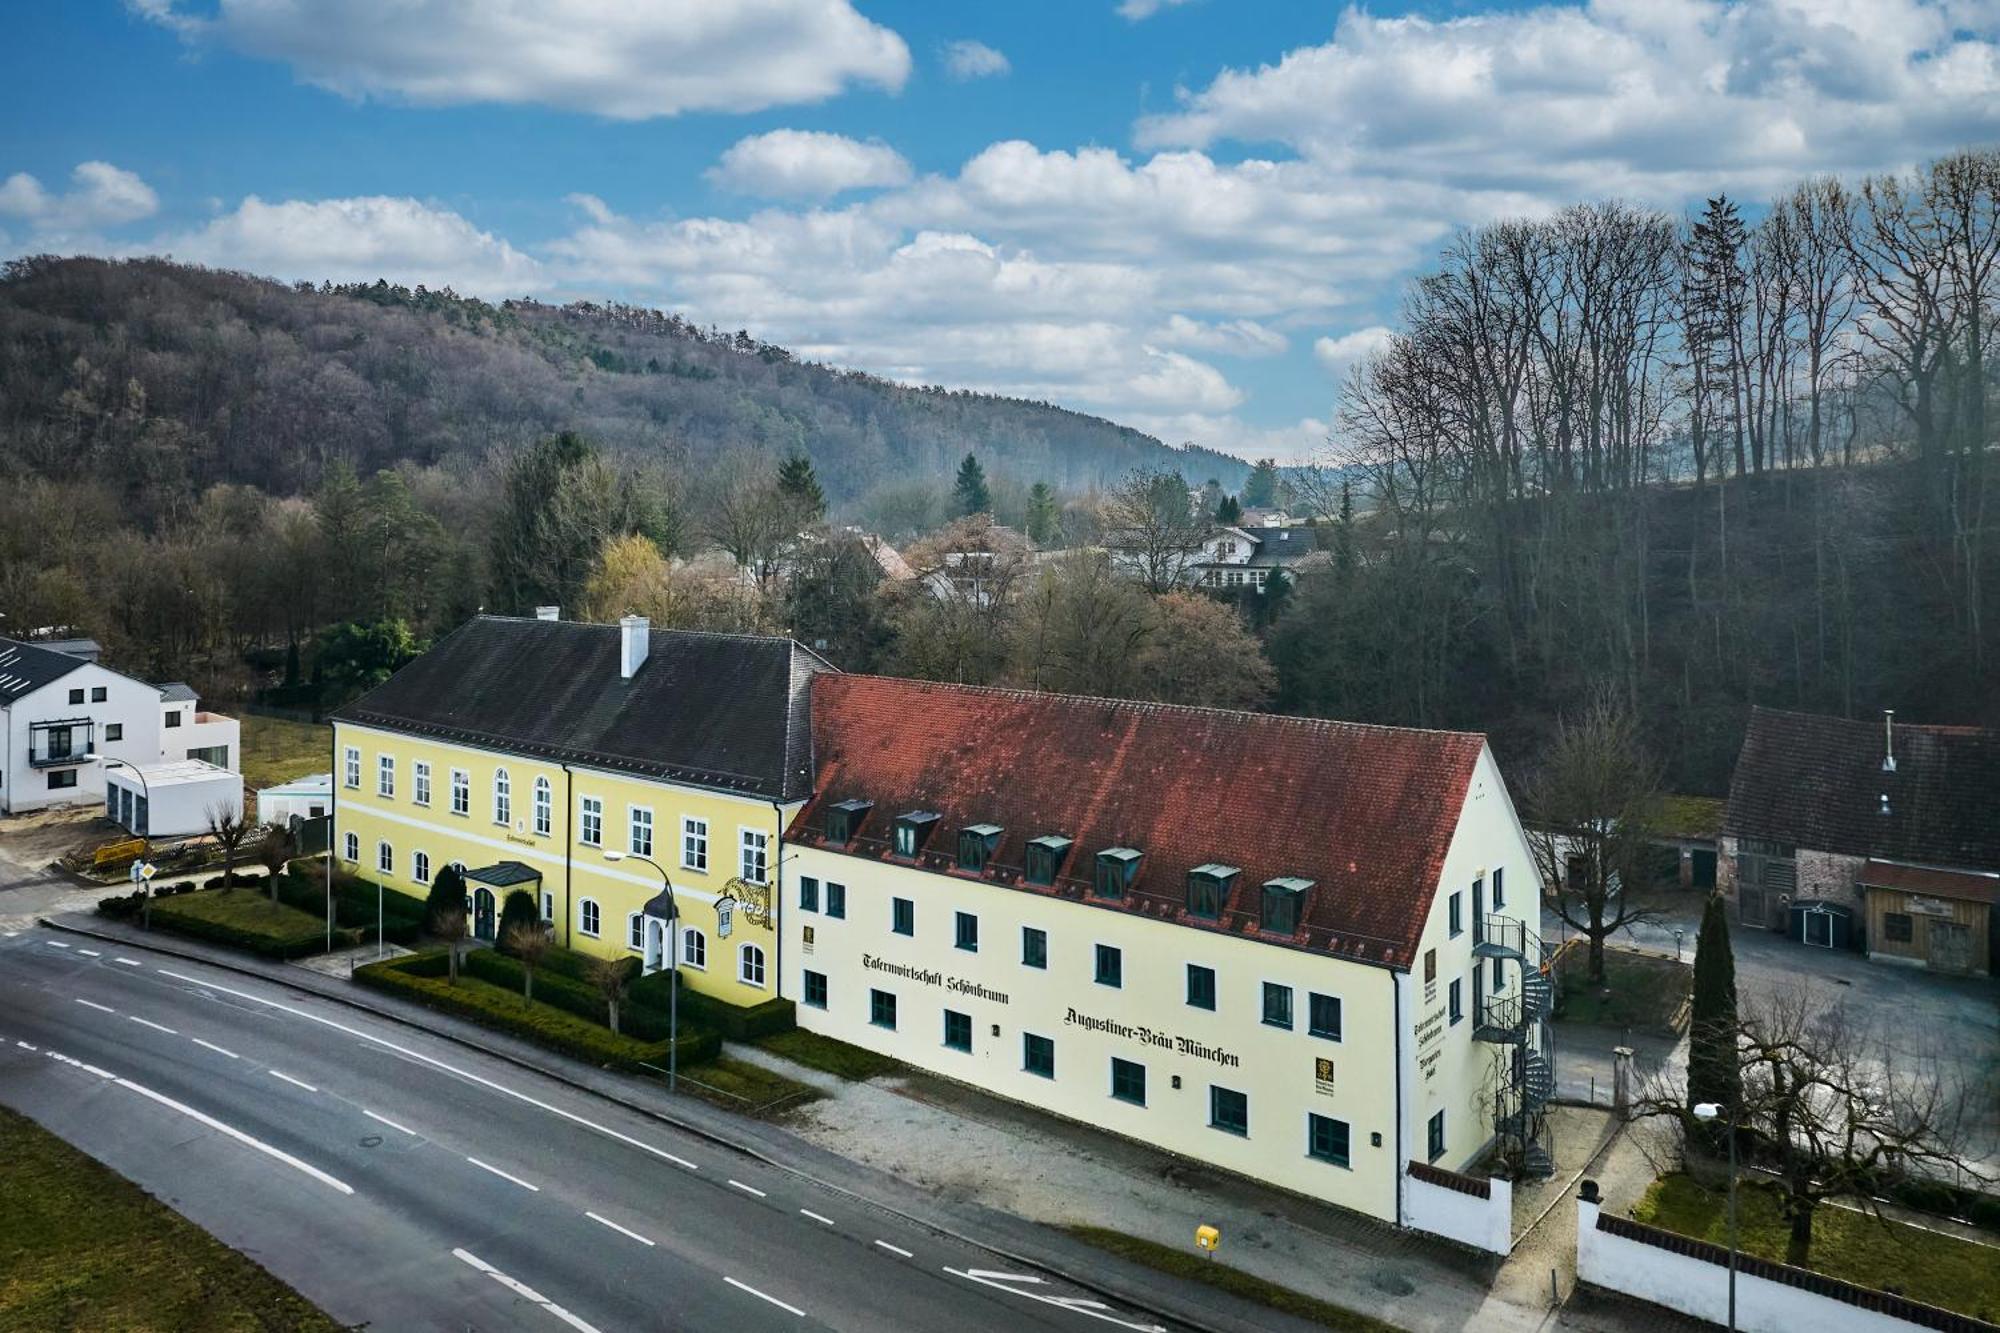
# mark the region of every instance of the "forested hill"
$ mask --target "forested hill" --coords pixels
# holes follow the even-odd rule
[[[978,453],[989,472],[1025,485],[1040,480],[1071,491],[1112,481],[1140,465],[1174,464],[1196,485],[1212,476],[1234,490],[1248,469],[1242,461],[1203,449],[1173,449],[1138,431],[1048,404],[943,389],[903,387],[866,374],[805,363],[748,335],[698,329],[680,317],[631,307],[483,302],[389,285],[297,286],[153,259],[119,262],[83,258],[13,262],[0,280],[0,473],[58,473],[86,454],[102,474],[199,493],[216,483],[249,483],[279,495],[309,492],[329,460],[345,459],[363,476],[405,460],[422,466],[473,458],[569,429],[609,450],[695,466],[732,452],[807,453],[837,510],[883,488],[933,481],[943,487],[966,452]]]

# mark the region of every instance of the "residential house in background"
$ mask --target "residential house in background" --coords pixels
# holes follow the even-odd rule
[[[1735,769],[1722,826],[1720,879],[1742,925],[1781,930],[1810,946],[1861,948],[1873,959],[1909,962],[1948,972],[1987,972],[1996,958],[1994,905],[2000,894],[2000,733],[1978,727],[1897,724],[1891,712],[1879,720],[1863,721],[1756,708]]]
[[[958,523],[923,543],[914,544],[905,552],[905,561],[932,595],[941,600],[958,600],[983,610],[1010,597],[1032,562],[1035,549],[1032,541],[1019,529],[989,521]]]
[[[239,763],[238,723],[232,718],[200,710],[194,692],[182,683],[154,686],[101,664],[94,643],[81,639],[76,657],[46,644],[0,639],[0,784],[0,812],[17,813],[64,805],[107,802],[107,773],[130,772],[119,764],[145,769],[164,764],[202,763],[222,774],[233,775]],[[107,811],[134,831],[153,831],[137,806]],[[212,796],[227,782],[211,778]]]
[[[745,1008],[777,996],[778,967],[771,901],[781,885],[779,834],[811,789],[806,685],[828,663],[790,639],[653,629],[637,615],[610,626],[561,621],[549,607],[535,619],[478,616],[334,716],[334,852],[354,872],[412,896],[425,897],[438,870],[456,864],[468,875],[468,927],[477,938],[493,939],[504,897],[515,889],[531,894],[564,946],[600,955],[638,957],[648,972],[669,964],[676,948],[690,988]],[[680,920],[669,919],[660,871],[638,857],[657,863],[671,878]]]
[[[811,684],[816,785],[787,833],[788,888],[783,907],[784,993],[796,999],[799,1025],[1064,1117],[1393,1222],[1409,1221],[1407,1175],[1468,1169],[1499,1140],[1537,1170],[1548,1165],[1540,1118],[1554,1080],[1533,855],[1483,736],[860,676],[825,674]]]
[[[1293,580],[1304,570],[1331,564],[1331,554],[1320,546],[1320,529],[1312,525],[1273,524],[1253,527],[1248,524],[1219,528],[1204,540],[1199,556],[1188,564],[1184,577],[1195,586],[1224,591],[1249,587],[1262,591],[1275,579]]]

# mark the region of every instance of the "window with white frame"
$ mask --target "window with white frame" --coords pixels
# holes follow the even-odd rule
[[[384,874],[393,874],[394,860],[394,853],[393,846],[385,840],[378,842],[378,855],[377,862],[379,871]]]
[[[683,868],[703,872],[708,869],[708,826],[705,820],[689,817],[683,817],[683,850],[681,863]]]
[[[644,918],[642,913],[636,911],[627,914],[627,940],[628,948],[635,951],[644,951]]]
[[[430,859],[427,853],[420,851],[413,853],[412,870],[412,879],[418,883],[429,883],[431,878],[430,867]]]
[[[511,825],[511,777],[505,768],[496,770],[493,785],[493,819],[496,824]]]
[[[413,802],[419,806],[429,806],[431,799],[431,766],[428,761],[416,760],[413,764]]]
[[[451,795],[451,813],[458,816],[469,816],[470,802],[470,775],[466,770],[454,769],[450,773]]]
[[[390,754],[378,755],[378,797],[393,798],[395,794],[395,759]]]
[[[602,842],[602,829],[603,807],[601,798],[585,796],[580,801],[578,841],[584,845],[599,846]]]
[[[546,776],[537,776],[534,786],[533,807],[534,831],[538,836],[550,836],[552,832],[552,785]]]
[[[361,785],[361,750],[356,747],[349,747],[344,750],[343,773],[344,786],[351,789],[359,789]]]
[[[765,956],[762,948],[754,944],[745,943],[741,946],[739,952],[739,979],[745,984],[758,987],[765,986]]]
[[[632,855],[651,856],[653,848],[653,811],[649,808],[632,806],[628,808],[629,822],[629,835],[628,850]]]
[[[706,941],[704,932],[694,928],[688,928],[683,936],[682,951],[682,961],[685,966],[706,970]]]
[[[554,896],[552,891],[545,889],[540,893],[540,914],[542,922],[553,923],[554,913]]]
[[[747,882],[760,885],[767,882],[768,868],[768,833],[744,827],[741,831],[741,877]]]
[[[594,938],[600,936],[601,922],[601,911],[598,903],[592,899],[586,898],[580,900],[578,929],[583,935]]]
[[[343,859],[351,863],[358,863],[360,847],[358,835],[353,832],[347,832],[343,839]]]

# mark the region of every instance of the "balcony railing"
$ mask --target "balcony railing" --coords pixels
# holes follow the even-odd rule
[[[81,764],[91,761],[95,755],[94,728],[87,720],[59,726],[34,726],[30,732],[28,760],[31,767],[42,768]]]
[[[1501,1043],[1517,1043],[1524,1040],[1525,1032],[1523,1009],[1520,999],[1515,996],[1483,996],[1478,1003],[1473,1034],[1476,1040]]]

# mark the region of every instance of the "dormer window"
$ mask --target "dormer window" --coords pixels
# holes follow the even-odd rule
[[[957,865],[959,869],[975,872],[982,872],[997,846],[1002,833],[1000,826],[989,824],[975,824],[964,828],[960,834],[957,853]]]
[[[852,842],[872,808],[872,802],[858,799],[852,799],[829,805],[825,815],[825,838],[828,843],[843,845]]]
[[[1029,884],[1053,885],[1072,846],[1072,840],[1059,835],[1046,835],[1030,840],[1026,847],[1025,877]]]
[[[1262,887],[1261,928],[1269,932],[1289,936],[1297,933],[1306,895],[1314,881],[1298,878],[1282,877],[1266,881]]]
[[[1187,909],[1191,915],[1208,919],[1217,919],[1227,902],[1228,895],[1234,879],[1240,873],[1237,867],[1214,863],[1194,867],[1187,875]]]
[[[896,817],[893,830],[893,848],[896,855],[914,860],[924,845],[940,817],[937,813],[922,811],[912,811]]]
[[[1112,847],[1097,854],[1095,887],[1097,896],[1110,899],[1122,899],[1136,876],[1143,854],[1134,848]]]

